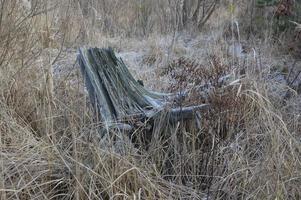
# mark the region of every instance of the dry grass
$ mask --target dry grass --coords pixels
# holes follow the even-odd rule
[[[135,4],[131,1],[106,1],[103,7],[95,1],[89,12],[84,11],[85,4],[69,1],[42,1],[30,8],[16,0],[2,0],[0,6],[0,199],[300,199],[301,189],[301,134],[300,115],[301,111],[298,73],[300,69],[300,61],[291,61],[292,55],[279,56],[278,49],[266,40],[248,39],[239,34],[239,26],[228,30],[230,39],[223,38],[223,29],[229,21],[234,23],[240,9],[245,9],[243,2],[239,2],[233,11],[231,4],[224,3],[208,22],[201,34],[186,26],[187,33],[178,31],[175,18],[170,17],[169,12],[176,14],[179,4],[169,4],[159,0],[148,6]],[[212,109],[195,120],[170,125],[168,113],[164,113],[156,120],[139,124],[130,136],[115,130],[105,130],[92,111],[75,61],[74,49],[81,45],[109,45],[121,52],[138,52],[134,58],[130,59],[131,54],[124,54],[138,78],[145,79],[146,86],[167,91],[186,91],[188,96],[173,103],[179,106],[208,102]],[[232,49],[234,43],[241,43],[245,41],[250,49],[238,54]],[[171,10],[164,11],[167,6]]]

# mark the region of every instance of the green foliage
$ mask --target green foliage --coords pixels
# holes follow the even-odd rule
[[[294,6],[292,10],[292,14],[287,16],[285,15],[277,17],[279,18],[273,19],[273,28],[274,32],[278,33],[289,32],[293,31],[295,28],[295,27],[291,22],[291,21],[295,21],[299,22],[301,18],[301,1],[295,1]]]
[[[271,6],[275,5],[280,1],[278,0],[256,0],[256,6],[261,7],[267,6]]]
[[[295,1],[290,14],[288,15],[278,15],[275,13],[280,2],[280,0],[255,0],[255,4],[256,8],[255,10],[255,14],[253,17],[254,22],[254,26],[253,29],[256,30],[257,34],[265,34],[261,31],[264,31],[269,30],[267,31],[275,36],[278,36],[283,33],[285,32],[290,34],[294,29],[294,25],[289,21],[296,21],[296,22],[300,21],[301,17],[301,1]]]

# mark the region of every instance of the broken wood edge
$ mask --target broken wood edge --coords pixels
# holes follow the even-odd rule
[[[171,109],[170,114],[170,121],[173,122],[177,122],[182,120],[186,120],[193,119],[197,113],[203,112],[205,111],[209,111],[210,107],[210,105],[208,104],[203,104],[199,105],[186,107],[182,107],[176,108]]]
[[[145,121],[154,120],[160,118],[160,117],[164,112],[168,114],[169,118],[168,117],[170,124],[174,124],[180,121],[184,121],[191,120],[195,118],[196,119],[197,127],[200,128],[201,113],[208,111],[209,111],[211,105],[207,104],[202,104],[195,106],[183,107],[168,109],[154,110],[146,112],[146,113],[135,116],[136,117],[136,121],[141,121],[144,117]],[[134,122],[133,124],[120,122],[108,122],[107,121],[106,126],[108,130],[117,130],[119,131],[128,133],[134,131]]]

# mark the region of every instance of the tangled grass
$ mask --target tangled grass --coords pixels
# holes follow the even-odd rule
[[[186,95],[182,100],[175,102],[178,106],[193,105],[206,102],[212,106],[207,113],[196,113],[196,118],[190,121],[174,123],[169,122],[169,113],[164,113],[153,121],[146,121],[136,125],[134,132],[128,135],[117,130],[110,130],[103,136],[102,124],[95,116],[88,102],[81,78],[77,69],[54,77],[54,62],[67,60],[72,55],[63,40],[76,41],[76,36],[63,27],[65,36],[55,41],[50,40],[46,33],[52,34],[50,23],[48,29],[42,25],[46,19],[44,6],[37,6],[29,16],[23,13],[24,9],[15,1],[4,1],[1,22],[6,28],[0,28],[0,138],[0,199],[236,199],[299,199],[301,193],[300,182],[301,162],[300,135],[301,131],[300,114],[300,94],[290,86],[277,79],[273,79],[274,73],[269,67],[271,63],[265,61],[264,54],[254,54],[248,61],[217,53],[213,53],[203,58],[174,58],[170,65],[151,56],[145,56],[148,67],[161,64],[170,67],[162,74],[157,74],[158,81],[163,77],[171,81],[165,89],[169,91],[185,91]],[[149,52],[164,58],[166,48]],[[281,72],[286,76],[292,73]],[[298,62],[294,70],[298,71]]]

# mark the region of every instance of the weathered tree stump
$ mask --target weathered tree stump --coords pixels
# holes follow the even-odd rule
[[[124,63],[121,58],[117,58],[115,54],[111,48],[107,49],[91,48],[80,48],[78,57],[78,61],[83,75],[85,79],[86,86],[92,103],[94,107],[98,111],[100,119],[108,126],[119,124],[133,118],[138,119],[152,118],[164,111],[170,112],[170,120],[174,122],[193,118],[195,111],[199,112],[208,108],[208,105],[198,105],[190,107],[176,108],[167,109],[169,101],[177,95],[175,94],[163,94],[147,90],[137,81],[133,77]],[[126,129],[129,125],[122,124],[122,129]]]

